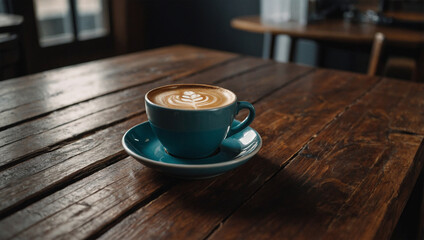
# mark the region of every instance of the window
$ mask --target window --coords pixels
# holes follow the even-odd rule
[[[10,12],[8,10],[8,2],[5,1],[7,0],[0,0],[0,13],[6,13]]]
[[[107,35],[109,31],[107,11],[108,11],[105,0],[34,0],[35,9],[40,45],[43,47],[68,43],[101,37]]]
[[[72,23],[70,7],[68,0],[35,0],[35,7],[37,22],[40,45],[45,46],[53,45],[70,42],[74,41],[74,36],[72,28]]]
[[[106,5],[102,0],[77,0],[76,3],[77,15],[77,19],[78,39],[81,40],[93,38],[103,36],[108,33],[108,23],[106,20],[108,19]]]

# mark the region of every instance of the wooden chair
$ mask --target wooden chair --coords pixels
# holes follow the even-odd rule
[[[411,58],[403,57],[390,57],[387,61],[383,72],[384,76],[394,78],[400,79],[407,80],[417,81],[417,65],[415,60]]]
[[[370,76],[374,76],[376,73],[379,63],[381,52],[382,50],[385,37],[383,36],[385,35],[380,32],[377,32],[374,37],[374,39],[371,54],[368,69],[368,75]]]
[[[383,76],[393,78],[408,80],[415,80],[417,71],[417,65],[414,59],[403,57],[389,57],[384,67],[382,74]],[[384,34],[377,32],[374,37],[374,39],[370,58],[368,70],[368,75],[372,76],[376,75],[384,42]]]

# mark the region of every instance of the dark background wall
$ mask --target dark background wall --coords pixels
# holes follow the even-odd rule
[[[260,34],[249,33],[231,28],[230,23],[231,19],[239,16],[252,15],[259,15],[260,9],[260,0],[149,0],[145,1],[137,0],[130,0],[139,3],[135,8],[143,9],[143,13],[144,44],[145,48],[153,48],[180,43],[233,52],[259,57],[262,55],[263,36]],[[321,67],[335,68],[340,69],[359,72],[365,72],[367,67],[368,55],[369,50],[367,46],[355,49],[339,47],[335,47],[334,43],[326,45],[322,44],[317,44],[311,40],[307,42],[300,40],[297,46],[295,59],[297,63],[306,64],[311,63],[310,59],[320,58]],[[322,56],[316,56],[317,52]],[[135,43],[135,47],[140,46]]]
[[[27,68],[26,73],[33,73],[49,69],[112,56],[175,44],[186,44],[260,57],[262,52],[263,35],[233,29],[230,25],[231,19],[241,16],[252,15],[259,15],[260,9],[260,0],[109,0],[112,31],[102,46],[93,40],[81,42],[74,44],[45,48],[38,46],[37,28],[32,0],[7,0],[12,3],[12,13],[21,15],[25,17],[22,36]],[[366,71],[371,46],[355,46],[324,42],[306,41],[300,40],[297,45],[295,57],[296,63],[311,64],[319,63],[318,67],[332,68],[360,72]],[[413,0],[416,6],[423,6],[412,8],[422,12],[424,8],[424,0]],[[400,50],[399,55],[406,55],[411,54],[411,49]],[[37,61],[42,57],[44,61]],[[56,55],[62,56],[59,60]],[[5,0],[0,0],[1,4]],[[57,51],[61,47],[61,52]]]
[[[180,43],[233,52],[260,57],[262,52],[263,35],[250,33],[233,29],[230,25],[231,18],[248,15],[259,15],[260,0],[128,0],[137,3],[139,9],[143,9],[144,48],[153,48]],[[338,43],[333,43],[306,41],[300,40],[297,45],[295,59],[297,63],[305,64],[312,63],[311,59],[317,59],[319,67],[332,68],[363,73],[367,71],[369,56],[371,45],[345,45]],[[424,11],[424,0],[404,1],[388,0],[387,5],[389,9],[395,9]],[[394,55],[410,55],[409,49],[403,50],[395,50]],[[363,1],[364,2],[378,5],[378,0]],[[390,47],[390,52],[386,51],[386,55],[393,55]],[[134,46],[139,46],[136,41]]]
[[[259,14],[259,0],[159,0],[148,0],[143,2],[145,18],[145,40],[146,47],[151,48],[180,43],[189,44],[210,48],[240,53],[255,56],[260,56],[262,49],[262,36],[233,29],[230,25],[231,19],[238,16]]]

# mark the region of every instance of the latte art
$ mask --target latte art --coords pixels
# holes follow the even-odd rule
[[[231,103],[235,100],[235,95],[231,92],[225,89],[217,87],[205,85],[186,85],[182,84],[182,85],[165,86],[165,87],[154,90],[148,94],[148,98],[153,102],[159,105],[171,108],[182,109],[206,109],[215,108],[227,105]]]
[[[167,106],[170,106],[181,107],[181,105],[186,105],[191,108],[196,109],[203,107],[201,106],[213,105],[219,100],[218,97],[210,94],[201,93],[201,92],[197,93],[192,91],[186,91],[181,95],[171,95],[165,96],[164,101],[165,101]]]

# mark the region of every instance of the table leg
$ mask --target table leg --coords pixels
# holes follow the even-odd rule
[[[262,55],[264,59],[272,59],[274,58],[274,54],[275,44],[276,35],[268,32],[264,34],[263,53]]]
[[[291,37],[290,49],[288,61],[290,62],[294,62],[295,60],[296,48],[297,42],[297,38],[293,37]]]

